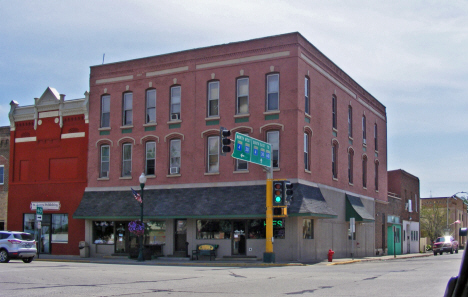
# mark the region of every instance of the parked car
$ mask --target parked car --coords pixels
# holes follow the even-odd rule
[[[37,253],[36,242],[33,235],[24,232],[6,231],[0,231],[0,263],[8,263],[12,259],[22,259],[24,263],[29,263],[33,260]]]
[[[451,236],[445,236],[443,237],[439,237],[434,241],[432,249],[433,249],[434,256],[436,256],[438,252],[441,255],[445,252],[453,254],[453,252],[458,253],[459,245],[458,241],[457,241]]]
[[[465,248],[461,262],[460,268],[458,276],[451,277],[446,287],[446,291],[445,292],[444,297],[464,297],[468,296],[468,256],[467,249]],[[468,232],[468,228],[460,228],[459,232],[459,236],[467,236]],[[465,246],[466,248],[468,245],[468,239]]]

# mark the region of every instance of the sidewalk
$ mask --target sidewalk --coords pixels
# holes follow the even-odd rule
[[[310,263],[288,262],[266,263],[256,260],[238,260],[219,258],[214,261],[204,260],[198,260],[192,261],[188,258],[183,258],[161,257],[156,259],[139,262],[135,259],[129,259],[128,257],[108,256],[99,257],[81,258],[80,256],[60,255],[55,255],[41,254],[39,258],[35,257],[34,261],[76,262],[89,263],[114,264],[139,265],[183,266],[210,266],[215,267],[219,266],[246,267],[267,267],[290,266],[326,265],[337,265],[348,264],[371,261],[383,261],[421,257],[427,257],[432,256],[432,253],[418,253],[412,254],[397,255],[395,258],[393,255],[358,258],[347,258],[333,259],[333,262],[330,262],[326,259],[319,262]]]

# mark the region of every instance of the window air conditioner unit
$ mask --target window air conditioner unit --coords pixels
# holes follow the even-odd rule
[[[179,120],[180,118],[180,114],[178,113],[174,113],[172,114],[171,115],[171,120]]]
[[[178,167],[170,167],[170,174],[177,174],[179,173],[179,169],[181,168]]]

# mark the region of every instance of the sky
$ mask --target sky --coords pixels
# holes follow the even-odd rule
[[[447,197],[461,191],[468,192],[468,116],[468,1],[455,0],[447,1],[393,1],[357,0],[353,1],[277,0],[186,0],[159,1],[155,0],[93,0],[65,1],[61,0],[23,1],[0,0],[0,126],[8,126],[9,103],[15,99],[21,106],[34,104],[33,98],[40,97],[49,85],[66,96],[66,100],[82,98],[85,91],[89,90],[89,67],[104,63],[109,63],[197,48],[294,32],[300,33],[366,90],[387,107],[388,170],[402,169],[420,178],[420,197]]]

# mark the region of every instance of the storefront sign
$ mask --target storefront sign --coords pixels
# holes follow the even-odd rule
[[[61,206],[60,201],[48,201],[44,202],[31,202],[31,203],[30,207],[32,211],[36,210],[37,206],[42,206],[43,210],[60,210]]]

